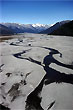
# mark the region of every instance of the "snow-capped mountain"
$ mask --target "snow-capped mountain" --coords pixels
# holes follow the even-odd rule
[[[63,25],[69,22],[70,22],[70,20],[66,20],[66,21],[57,22],[56,24],[48,24],[50,25],[37,23],[35,24],[26,24],[12,23],[0,23],[10,29],[13,33],[26,33],[24,32],[29,33],[35,33],[48,34],[52,33],[54,31],[59,28]]]
[[[50,27],[51,27],[51,25],[47,25],[38,23],[37,24],[33,24],[31,25],[39,31],[37,32],[43,31],[41,30],[45,30]]]
[[[19,33],[30,32],[30,33],[34,32],[35,33],[33,29],[32,30],[31,26],[26,25],[28,26],[24,25],[23,25],[16,23],[1,23],[5,26],[6,26],[12,30],[13,30],[14,33]]]
[[[34,24],[26,24],[12,23],[0,23],[5,26],[6,26],[11,29],[14,33],[22,33],[26,32],[31,33],[39,33],[41,31],[45,30],[51,26],[52,25],[39,24],[40,23]]]

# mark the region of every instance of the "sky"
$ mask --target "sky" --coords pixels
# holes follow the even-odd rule
[[[40,0],[42,1],[37,0],[35,1],[29,0],[31,1],[27,0],[28,1],[23,0],[19,1],[21,0],[0,0],[0,22],[11,22],[15,23],[28,24],[34,24],[38,23],[43,24],[53,24],[59,21],[66,20],[73,20],[73,1],[67,0],[68,1],[64,0],[60,1],[56,0],[58,1],[52,0],[53,1],[44,0],[46,1]]]

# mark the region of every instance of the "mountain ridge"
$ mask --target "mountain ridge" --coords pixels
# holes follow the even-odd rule
[[[15,33],[22,33],[26,32],[31,33],[38,33],[43,30],[45,30],[49,27],[51,27],[49,25],[37,24],[25,24],[11,23],[0,23],[3,25],[9,28]]]
[[[49,34],[53,32],[53,31],[57,29],[64,24],[70,22],[70,20],[64,20],[66,21],[61,21],[56,23],[52,26],[45,30],[40,32],[40,34]]]
[[[0,35],[13,35],[14,33],[12,30],[5,26],[1,24],[0,25]]]
[[[61,26],[57,29],[55,30],[51,33],[49,34],[54,35],[59,35],[64,36],[62,35],[69,36],[73,36],[73,20],[68,23],[66,23]]]
[[[61,29],[60,31],[60,27],[61,27],[65,24],[69,23],[73,20],[64,20],[66,21],[61,21],[54,24],[48,24],[50,25],[37,23],[35,24],[26,24],[12,23],[0,23],[0,29],[1,31],[0,36],[1,34],[4,35],[6,34],[6,36],[8,32],[8,35],[12,34],[25,33],[25,32],[28,33],[35,33],[44,34],[53,35],[51,34],[58,35],[56,34],[60,35],[68,35],[67,34],[70,35],[71,35],[72,32],[70,30],[69,28],[67,28],[65,27],[64,26],[65,29]],[[66,30],[67,29],[67,31],[69,30],[68,29],[69,29],[70,32],[71,32],[71,33],[70,33],[68,34],[68,33],[66,34],[65,34],[66,32],[63,31],[66,31]]]

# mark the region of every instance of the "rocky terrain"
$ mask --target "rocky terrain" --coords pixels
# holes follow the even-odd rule
[[[21,35],[12,36],[12,39],[6,39],[0,42],[0,106],[1,110],[73,110],[73,37],[63,36],[58,36],[42,34],[31,34],[26,33]]]

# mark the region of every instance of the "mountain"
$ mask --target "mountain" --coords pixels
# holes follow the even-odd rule
[[[50,27],[49,25],[35,24],[25,24],[11,23],[2,23],[2,24],[10,29],[15,33],[22,33],[26,32],[31,33],[39,33],[41,31],[45,30]]]
[[[53,35],[62,35],[69,36],[73,36],[73,19],[71,22],[67,23],[64,24],[54,31],[49,34]]]
[[[8,27],[10,29],[15,33],[19,33],[30,32],[30,33],[34,31],[32,30],[34,29],[30,28],[30,26],[27,26],[27,27],[24,25],[19,24],[15,23],[2,23],[3,25]]]
[[[5,26],[1,24],[0,25],[0,35],[11,35],[15,33],[12,31],[12,30]]]
[[[37,23],[38,24],[32,24],[33,27],[36,28],[38,32],[42,32],[40,31],[45,30],[48,28],[52,26],[50,25],[41,24]]]
[[[42,34],[50,34],[51,33],[57,29],[64,24],[70,22],[70,20],[68,20],[64,21],[58,22],[49,28],[45,30],[40,32]]]

